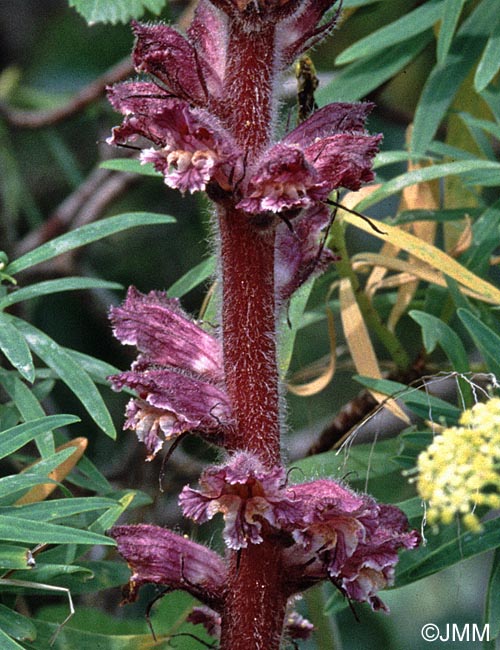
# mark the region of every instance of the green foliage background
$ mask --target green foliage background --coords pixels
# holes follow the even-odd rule
[[[109,305],[118,303],[129,283],[144,291],[169,288],[193,314],[199,310],[211,273],[209,207],[199,196],[182,198],[153,175],[138,175],[131,160],[101,164],[118,153],[103,143],[118,120],[102,96],[59,123],[34,129],[18,121],[65,105],[73,95],[129,54],[132,44],[128,19],[160,17],[177,22],[187,3],[150,0],[70,0],[69,6],[60,0],[1,3],[0,150],[2,211],[0,221],[0,362],[0,647],[43,650],[68,613],[67,592],[47,590],[51,586],[70,590],[77,612],[59,632],[54,648],[120,650],[169,647],[168,634],[200,631],[183,623],[192,601],[183,593],[169,595],[154,606],[153,622],[158,642],[150,635],[143,613],[158,591],[145,589],[139,603],[119,611],[119,586],[127,581],[128,570],[112,551],[113,542],[103,534],[119,517],[177,527],[216,546],[214,530],[192,530],[180,519],[175,500],[181,486],[196,477],[213,452],[190,441],[170,459],[160,493],[161,461],[147,464],[133,434],[120,432],[126,396],[111,394],[105,376],[130,364],[131,354],[113,341],[106,316]],[[377,161],[377,180],[384,185],[358,207],[381,219],[404,224],[424,219],[437,223],[437,243],[448,251],[462,230],[470,228],[470,240],[456,260],[480,278],[498,286],[498,271],[488,263],[498,252],[500,229],[500,78],[500,19],[497,0],[344,0],[344,17],[337,31],[312,53],[321,81],[317,103],[368,98],[376,103],[369,130],[384,132],[384,147]],[[302,608],[318,627],[318,634],[300,647],[322,650],[334,648],[427,648],[419,633],[423,623],[490,624],[491,643],[471,643],[466,646],[494,648],[500,628],[500,518],[488,520],[480,537],[452,525],[434,535],[426,528],[427,546],[402,558],[395,588],[383,595],[393,612],[389,618],[361,608],[359,625],[333,587],[311,591]],[[422,507],[402,470],[410,468],[431,438],[424,424],[386,439],[384,424],[375,425],[367,443],[352,446],[345,455],[329,452],[299,460],[343,404],[356,397],[361,384],[390,395],[397,394],[415,415],[452,426],[475,395],[462,379],[458,401],[448,395],[434,400],[398,381],[357,379],[346,354],[330,386],[310,398],[289,396],[288,407],[290,465],[298,466],[306,476],[346,476],[353,485],[404,508],[414,526],[421,526]],[[429,371],[484,372],[499,375],[500,323],[496,305],[469,298],[457,280],[448,279],[447,288],[421,283],[394,334],[410,359],[425,351]],[[323,277],[300,293],[290,310],[292,328],[284,335],[284,357],[293,350],[291,370],[302,368],[329,351],[324,302],[329,286],[342,272],[334,265]],[[72,449],[57,449],[78,435],[89,439],[86,455],[48,499],[22,505],[16,503],[27,490],[47,483],[47,475],[71,456]],[[441,205],[432,211],[399,211],[401,189],[435,179],[440,181]],[[345,233],[348,255],[379,246],[351,227]],[[381,323],[385,323],[395,300],[395,290],[385,290],[372,301]],[[295,82],[292,75],[285,85],[283,124],[294,119]],[[373,337],[378,360],[394,369],[396,362],[386,339]],[[177,637],[177,648],[201,647],[190,637]],[[33,568],[27,564],[28,552],[42,543]],[[407,171],[408,157],[426,166]],[[339,302],[331,300],[338,328]],[[91,189],[82,200],[81,187]]]

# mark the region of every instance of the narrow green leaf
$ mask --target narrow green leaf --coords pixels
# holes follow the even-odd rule
[[[68,355],[88,373],[94,382],[109,386],[111,382],[106,378],[110,375],[116,374],[120,372],[120,370],[110,364],[107,363],[96,358],[85,354],[78,351],[67,348],[63,348]]]
[[[27,547],[13,546],[15,545],[0,544],[0,569],[28,569],[27,561],[29,550]]]
[[[214,274],[216,265],[216,260],[214,256],[206,259],[191,269],[172,285],[167,292],[170,297],[181,297],[210,278]]]
[[[433,352],[436,346],[440,345],[450,362],[454,370],[458,373],[468,373],[470,369],[468,357],[467,353],[461,340],[454,330],[440,319],[423,311],[413,310],[408,314],[421,326],[425,350],[429,353]],[[471,407],[474,402],[474,396],[470,384],[465,378],[458,376],[457,379],[459,390],[462,396],[463,404],[467,407]],[[462,295],[457,287],[456,289],[457,294]]]
[[[6,372],[0,369],[0,383],[16,405],[16,407],[24,420],[31,420],[44,417],[45,413],[38,400],[33,393],[15,374]],[[39,451],[42,457],[49,456],[55,452],[55,446],[52,432],[48,431],[45,435],[37,436],[36,443]]]
[[[401,444],[397,437],[392,439],[376,441],[366,444],[354,445],[345,451],[339,450],[322,453],[293,462],[289,469],[290,473],[290,478],[293,482],[294,477],[293,468],[299,468],[300,481],[321,478],[341,477],[350,474],[350,481],[362,482],[392,473],[398,468],[391,459],[397,452]]]
[[[467,268],[481,276],[485,275],[489,267],[489,259],[498,246],[500,238],[500,198],[485,210],[472,226],[473,241],[469,249],[465,252],[461,261]]]
[[[90,289],[123,289],[122,285],[114,282],[110,282],[98,279],[78,277],[68,277],[63,279],[49,280],[21,288],[9,294],[0,300],[0,309],[4,309],[7,307],[25,300],[36,298],[45,295],[66,291]]]
[[[103,533],[113,525],[123,513],[135,498],[136,492],[127,492],[124,496],[90,525],[88,530],[98,533]]]
[[[459,408],[433,395],[426,391],[410,387],[395,381],[362,377],[356,375],[352,378],[367,388],[401,400],[415,413],[419,416],[424,418],[437,420],[442,417],[446,419],[449,424],[455,424],[460,416],[462,412]]]
[[[435,155],[443,157],[447,157],[454,161],[467,160],[474,160],[478,158],[475,153],[450,145],[450,144],[433,140],[428,147],[428,151]]]
[[[111,493],[114,489],[104,476],[92,462],[84,455],[80,460],[78,466],[79,473],[74,477],[70,477],[71,482],[79,486],[101,494]]]
[[[4,605],[0,604],[0,629],[16,640],[23,641],[32,641],[36,639],[37,634],[36,629],[32,621],[24,616]],[[4,646],[2,644],[2,650]]]
[[[28,323],[17,318],[12,317],[16,326],[25,337],[32,350],[51,368],[56,372],[59,377],[79,399],[97,425],[110,437],[115,438],[116,432],[111,417],[101,396],[87,372],[74,360],[69,353],[41,331]]]
[[[66,587],[66,580],[68,576],[72,576],[76,580],[80,582],[92,578],[92,571],[88,568],[83,567],[79,565],[69,564],[64,564],[44,563],[37,560],[36,567],[28,571],[16,573],[16,579],[25,580],[36,583],[45,584],[52,584],[63,583]],[[36,587],[32,587],[29,592],[36,591]]]
[[[161,12],[166,3],[166,0],[69,0],[69,5],[75,8],[87,21],[90,25],[101,22],[115,24],[120,23],[126,23],[133,19],[139,19],[147,10],[157,15]]]
[[[0,538],[6,541],[14,541],[23,543],[38,544],[42,543],[53,544],[81,544],[88,545],[101,544],[115,546],[115,541],[102,535],[91,532],[65,526],[43,522],[24,519],[19,519],[14,516],[0,515]]]
[[[314,284],[314,280],[310,280],[300,287],[293,295],[290,300],[286,321],[283,325],[281,332],[279,350],[279,367],[281,376],[285,377],[291,363],[296,337],[303,324],[303,316]]]
[[[26,472],[0,478],[0,505],[6,505],[12,503],[12,498],[6,499],[17,492],[24,491],[36,485],[53,482],[46,476],[74,453],[74,448],[68,448],[60,451],[55,454],[40,461]]]
[[[463,176],[463,183],[470,187],[478,186],[489,187],[496,187],[500,186],[500,170],[489,170],[481,172],[480,170],[475,170]]]
[[[451,175],[461,175],[482,170],[492,170],[500,173],[500,163],[478,159],[439,164],[414,170],[395,177],[381,186],[358,204],[356,209],[362,211],[368,207],[377,203],[388,197],[393,195],[412,185],[433,180]]]
[[[443,11],[443,0],[431,0],[404,15],[400,18],[362,38],[342,52],[336,59],[335,64],[342,65],[366,56],[372,56],[393,47],[395,45],[421,34],[437,22]]]
[[[0,508],[0,514],[9,515],[33,520],[50,521],[62,519],[85,512],[108,509],[117,505],[115,500],[101,497],[75,497],[68,499],[51,499],[51,500],[27,505],[15,506],[7,508]]]
[[[496,20],[496,25],[493,27],[491,35],[484,50],[475,73],[474,84],[475,88],[478,93],[483,91],[496,75],[500,69],[500,15],[497,11]]]
[[[481,92],[481,97],[486,103],[491,113],[495,118],[497,122],[500,122],[500,103],[498,100],[499,94],[499,90],[492,85],[490,85]]]
[[[454,330],[441,320],[433,315],[417,310],[413,310],[408,313],[422,328],[423,341],[427,353],[432,353],[439,343],[452,365],[454,370],[460,373],[465,373],[469,371],[469,364],[467,354],[461,340]]]
[[[458,114],[468,127],[481,129],[488,133],[492,135],[497,139],[500,139],[500,124],[493,121],[484,119],[480,119],[468,113],[462,112]]]
[[[380,0],[344,0],[342,4],[343,8],[364,6],[378,2],[382,1]]]
[[[25,339],[13,325],[9,320],[8,316],[0,312],[0,348],[12,364],[20,373],[25,378],[32,383],[35,377],[35,369],[30,351]]]
[[[41,434],[49,430],[68,425],[80,421],[79,417],[72,415],[54,415],[52,416],[45,416],[41,418],[29,421],[6,430],[0,433],[0,458],[3,458],[16,451]]]
[[[436,66],[430,74],[422,92],[415,114],[410,151],[417,153],[425,153],[459,88],[480,55],[490,31],[492,16],[496,16],[498,8],[498,0],[483,0],[461,26],[452,42],[448,55],[444,61]]]
[[[15,641],[0,627],[0,641],[2,650],[25,650],[24,646],[20,645]]]
[[[433,574],[469,558],[497,547],[500,536],[500,517],[483,523],[483,530],[480,534],[467,531],[460,533],[460,528],[452,525],[444,527],[442,531],[435,535],[431,533],[427,536],[427,545],[403,554],[396,568],[396,586],[399,587],[416,581]]]
[[[469,311],[464,309],[458,309],[457,314],[473,340],[485,362],[489,370],[500,378],[500,360],[499,356],[500,346],[500,336],[486,325],[482,321]]]
[[[412,38],[385,51],[352,63],[339,72],[335,77],[333,81],[323,88],[319,89],[316,95],[317,102],[321,106],[334,101],[355,101],[367,95],[407,66],[426,46],[433,38],[432,29]]]
[[[25,254],[7,266],[6,272],[12,275],[74,249],[101,239],[124,230],[143,225],[161,225],[175,222],[174,217],[168,215],[140,212],[133,212],[110,217],[97,222],[86,225],[58,237]]]
[[[79,606],[73,618],[61,630],[53,650],[171,650],[168,648],[177,646],[178,650],[199,650],[203,647],[200,643],[200,639],[204,640],[207,647],[213,644],[213,637],[209,637],[201,626],[194,627],[185,623],[186,615],[197,602],[186,593],[179,591],[169,595],[156,604],[152,619],[157,639],[153,637],[144,620],[134,621],[132,617],[123,618],[115,618],[106,613]],[[34,620],[37,630],[40,650],[49,647],[44,645],[56,628],[56,624]],[[185,632],[194,633],[197,638],[186,636],[172,637]],[[62,619],[60,613],[56,620]]]
[[[78,575],[74,575],[68,574],[64,579],[64,583],[71,591],[73,595],[88,593],[95,593],[104,589],[108,589],[125,585],[128,581],[130,577],[130,570],[126,564],[121,562],[101,561],[79,561],[79,564],[82,569],[87,569],[93,576],[91,580],[86,580],[82,581]]]
[[[86,630],[74,629],[68,623],[59,633],[53,650],[68,650],[76,648],[80,650],[158,650],[163,647],[168,648],[170,636],[156,633],[157,640],[154,639],[150,632],[141,634],[121,634],[117,635],[93,632],[91,626]],[[55,623],[50,624],[37,622],[39,636],[45,626],[47,631],[43,638],[47,643],[51,635],[56,631],[57,627]],[[189,638],[185,639],[181,637],[182,645],[182,650],[200,650],[200,643]],[[21,647],[16,645],[16,650]],[[4,650],[10,650],[9,646]]]
[[[490,628],[490,638],[495,639],[500,635],[500,554],[500,547],[496,549],[491,569],[487,593],[485,609],[485,622],[489,624]]]
[[[133,158],[120,158],[116,159],[111,159],[101,162],[99,167],[121,172],[132,173],[149,176],[163,177],[161,173],[155,169],[152,163],[147,163],[143,164],[140,160]]]
[[[413,162],[431,162],[435,160],[435,158],[428,156],[412,156],[406,151],[395,150],[391,151],[387,150],[378,153],[374,160],[373,167],[374,169],[400,162],[407,162],[411,160]]]
[[[439,64],[442,64],[448,54],[453,37],[464,5],[467,0],[445,0],[437,45],[437,59]]]

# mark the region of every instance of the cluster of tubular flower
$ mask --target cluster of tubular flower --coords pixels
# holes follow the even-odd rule
[[[283,587],[290,597],[323,580],[330,580],[350,599],[369,602],[373,609],[386,609],[376,592],[392,583],[399,548],[414,548],[419,542],[418,533],[408,530],[406,517],[394,506],[379,504],[370,496],[356,493],[336,481],[324,479],[300,484],[288,484],[284,467],[267,468],[250,452],[237,452],[221,465],[206,468],[200,479],[200,490],[184,487],[178,500],[184,514],[201,525],[219,513],[224,517],[224,541],[229,549],[237,550],[262,542],[264,535],[278,538],[283,548],[286,583]],[[123,306],[112,309],[111,316],[115,334],[121,342],[137,346],[140,353],[131,370],[112,377],[113,386],[118,389],[128,386],[138,393],[128,404],[126,427],[134,429],[146,446],[149,459],[158,453],[165,441],[174,439],[184,432],[194,430],[208,441],[224,446],[224,431],[231,426],[231,408],[225,393],[221,365],[221,351],[216,337],[206,332],[183,313],[177,301],[158,291],[144,295],[131,287]],[[148,582],[188,591],[210,609],[210,620],[216,621],[223,606],[228,567],[224,558],[213,551],[165,529],[149,525],[117,526],[111,532],[133,572],[127,591],[127,600],[133,600],[139,587]],[[199,612],[193,619],[208,624]]]
[[[420,496],[428,502],[427,521],[431,524],[450,524],[457,515],[468,529],[478,532],[482,529],[480,516],[490,509],[500,509],[500,398],[492,398],[484,403],[477,403],[470,409],[463,412],[459,422],[460,426],[444,429],[418,458],[417,466],[418,472],[417,486]]]
[[[152,459],[165,443],[191,431],[224,450],[222,463],[204,470],[197,490],[186,486],[178,499],[184,515],[200,525],[218,515],[224,518],[225,557],[180,535],[152,525],[120,525],[109,531],[132,570],[126,600],[133,600],[142,584],[152,583],[189,592],[202,603],[189,617],[217,636],[227,599],[231,556],[269,539],[280,550],[281,578],[280,593],[292,601],[296,595],[323,580],[329,580],[350,599],[368,602],[374,610],[386,609],[377,593],[392,584],[399,549],[417,547],[420,538],[397,507],[380,504],[368,495],[356,493],[341,483],[327,479],[291,485],[280,462],[271,465],[244,445],[234,447],[236,420],[224,366],[223,344],[219,330],[207,331],[184,312],[177,301],[155,290],[145,295],[131,287],[123,305],[110,310],[114,333],[122,343],[137,347],[139,354],[131,369],[110,378],[115,389],[131,388],[136,393],[127,406],[125,428],[134,429]],[[163,174],[166,185],[184,192],[205,191],[226,219],[244,219],[255,228],[255,238],[264,230],[273,232],[274,259],[273,304],[283,311],[292,293],[314,273],[322,272],[335,256],[322,245],[322,233],[330,218],[325,202],[331,191],[341,187],[355,190],[373,178],[371,166],[381,136],[368,135],[363,126],[372,105],[339,103],[321,108],[279,140],[246,151],[236,136],[237,129],[252,127],[237,122],[237,109],[223,94],[229,80],[237,88],[238,48],[228,55],[234,33],[263,39],[268,34],[275,50],[267,59],[274,68],[261,74],[273,79],[333,27],[334,18],[323,19],[333,0],[201,0],[186,37],[170,26],[134,24],[136,70],[150,77],[109,88],[110,103],[125,116],[122,125],[114,129],[111,144],[134,142],[142,149],[141,161],[151,163]],[[302,639],[310,633],[311,625],[291,610],[284,619],[288,635]],[[255,120],[261,119],[255,105]]]

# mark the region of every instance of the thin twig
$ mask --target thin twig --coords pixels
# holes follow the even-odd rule
[[[19,128],[36,129],[57,124],[80,112],[102,96],[107,86],[118,82],[133,74],[133,66],[129,56],[127,57],[107,70],[103,75],[96,79],[76,93],[67,104],[54,109],[37,111],[19,109],[0,102],[0,115],[11,125]]]
[[[72,194],[68,196],[46,221],[19,241],[15,249],[13,259],[58,236],[83,225],[97,220],[115,199],[122,195],[125,189],[139,178],[139,175],[108,170],[97,167],[88,177]],[[50,264],[54,272],[54,260]]]

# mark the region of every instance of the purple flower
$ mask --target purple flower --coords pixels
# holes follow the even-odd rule
[[[228,547],[236,550],[247,547],[249,543],[257,544],[262,542],[262,534],[263,525],[277,529],[290,524],[299,516],[300,510],[284,488],[285,472],[282,466],[268,469],[254,456],[243,451],[235,454],[227,464],[219,467],[211,467],[204,471],[200,479],[201,491],[196,491],[186,486],[178,499],[184,514],[198,523],[206,522],[219,512],[223,514],[225,522],[223,536]]]
[[[275,279],[277,301],[280,305],[287,301],[294,292],[312,276],[321,274],[331,262],[339,260],[334,253],[323,245],[327,227],[331,218],[328,208],[322,204],[307,210],[295,220],[292,231],[283,223],[278,227],[276,243]]]
[[[141,137],[155,146],[144,148],[140,156],[143,163],[151,162],[164,176],[166,185],[184,192],[203,191],[209,182],[227,191],[230,186],[232,177],[241,166],[240,153],[230,135],[221,125],[217,118],[203,108],[193,108],[184,100],[174,98],[161,88],[150,82],[129,82],[116,85],[108,89],[108,98],[115,109],[126,116],[122,125],[113,129],[113,135],[109,142],[113,144],[122,144]]]
[[[364,122],[373,105],[368,103],[360,104],[338,104],[329,104],[318,111],[288,134],[281,142],[273,146],[256,161],[251,171],[244,198],[237,204],[238,208],[254,214],[269,211],[276,213],[310,207],[324,201],[333,190],[342,187],[357,191],[363,183],[373,179],[372,160],[377,152],[381,136],[370,136],[363,128]]]
[[[289,570],[288,579],[292,590],[300,591],[320,580],[329,579],[347,596],[353,600],[369,602],[373,609],[387,609],[376,593],[393,583],[395,566],[398,560],[398,550],[402,548],[415,548],[420,542],[420,536],[415,530],[408,531],[408,522],[405,516],[397,507],[377,503],[371,496],[358,494],[334,481],[324,479],[288,488],[288,493],[301,502],[304,514],[302,521],[292,530],[296,545],[284,550],[285,564]]]
[[[185,100],[192,105],[205,106],[211,97],[219,97],[221,93],[224,68],[221,64],[224,60],[223,52],[225,48],[225,21],[220,14],[213,9],[208,2],[200,2],[186,39],[175,28],[162,24],[151,25],[134,22],[133,27],[136,38],[133,59],[137,71],[144,72],[160,82],[160,86],[166,88],[169,93]]]
[[[117,541],[119,553],[124,557],[132,571],[128,585],[124,590],[126,602],[133,602],[137,597],[137,593],[142,584],[151,583],[164,585],[173,590],[179,589],[186,591],[211,608],[218,610],[222,607],[227,574],[227,568],[222,558],[215,552],[184,537],[157,526],[141,524],[133,525],[116,526],[109,531],[109,535]]]
[[[125,428],[136,430],[139,439],[145,443],[151,460],[161,448],[164,441],[176,437],[186,431],[196,431],[217,442],[231,421],[231,409],[224,387],[220,345],[217,339],[203,330],[182,311],[177,300],[168,298],[163,292],[151,292],[145,296],[131,286],[123,306],[112,308],[110,315],[115,336],[124,344],[135,345],[140,353],[131,370],[111,377],[112,385],[116,391],[126,387],[133,389],[139,397],[130,401],[127,407]]]
[[[207,191],[214,201],[225,202],[230,197],[237,208],[254,215],[265,213],[287,213],[287,219],[324,201],[332,190],[342,187],[354,190],[372,179],[371,164],[382,136],[370,136],[364,129],[364,122],[373,105],[340,103],[325,106],[254,160],[247,159],[228,130],[231,98],[222,96],[226,72],[228,14],[232,20],[281,22],[276,45],[279,52],[275,58],[283,68],[334,24],[335,18],[321,26],[316,25],[332,2],[285,0],[277,2],[261,0],[257,11],[255,2],[222,0],[211,3],[205,0],[199,5],[186,38],[168,25],[132,25],[137,38],[134,53],[134,62],[137,70],[148,74],[153,82],[138,81],[120,84],[107,89],[114,108],[125,116],[123,124],[114,129],[110,143],[123,144],[139,137],[148,142],[140,156],[143,163],[150,162],[164,175],[166,184],[183,192]]]

